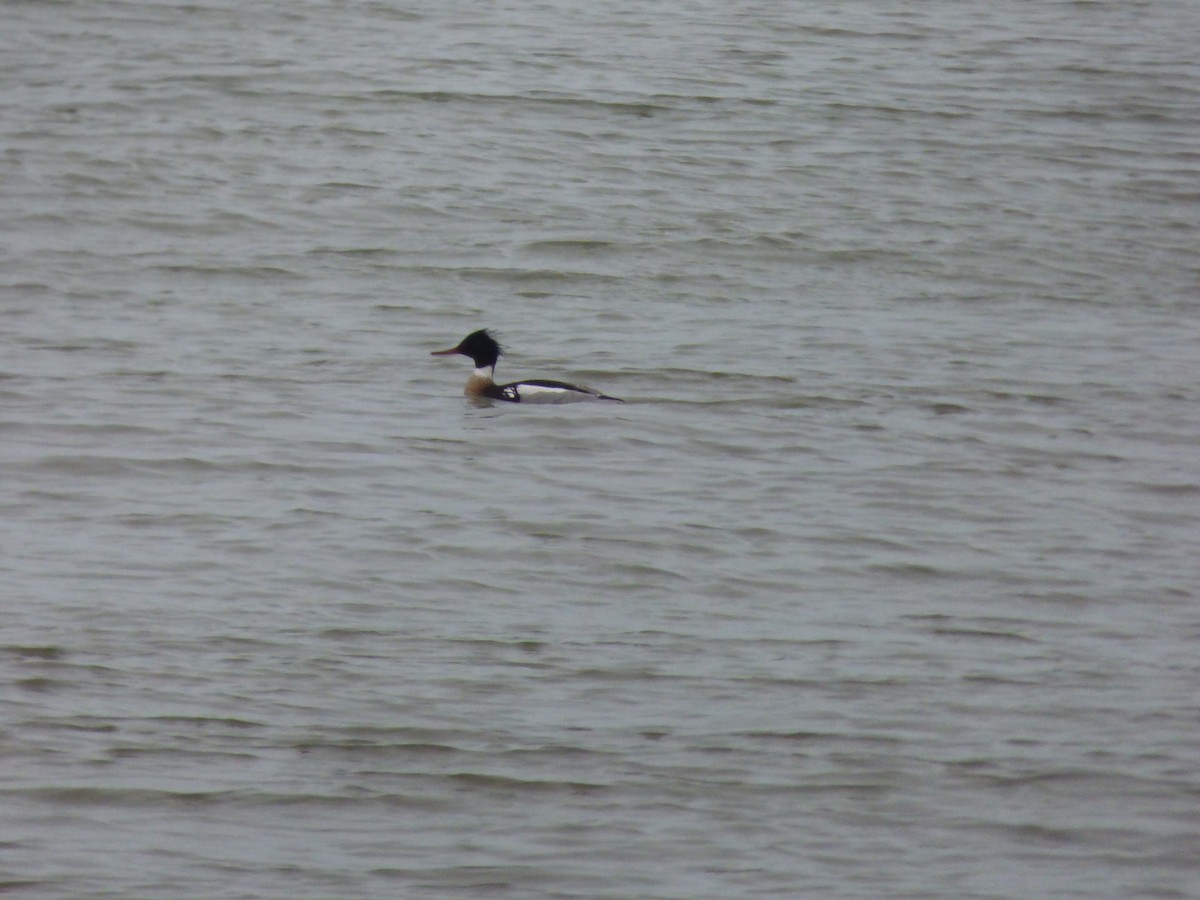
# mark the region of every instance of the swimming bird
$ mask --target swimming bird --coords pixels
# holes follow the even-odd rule
[[[504,351],[487,329],[481,329],[468,335],[455,347],[430,353],[435,356],[465,355],[473,360],[475,368],[466,385],[464,394],[472,399],[532,403],[561,403],[596,400],[624,401],[587,388],[560,381],[533,379],[498,385],[493,380],[495,365]]]

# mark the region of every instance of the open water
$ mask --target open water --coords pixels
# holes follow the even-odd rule
[[[1200,896],[1200,68],[1200,7],[1189,0],[1153,2],[563,2],[4,0],[0,47],[0,890],[22,897],[1109,898]],[[472,407],[460,396],[470,362],[427,355],[484,325],[499,330],[510,351],[497,376],[579,380],[630,402],[566,407]]]

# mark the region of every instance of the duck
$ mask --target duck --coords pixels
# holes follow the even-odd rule
[[[589,388],[555,380],[533,379],[497,385],[494,380],[495,367],[504,351],[493,335],[485,328],[468,334],[458,345],[444,350],[432,351],[433,356],[463,355],[471,359],[475,367],[465,386],[464,395],[476,401],[499,401],[517,403],[557,404],[586,401],[626,402],[620,399]]]

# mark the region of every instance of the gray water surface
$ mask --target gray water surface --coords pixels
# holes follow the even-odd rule
[[[0,47],[0,890],[31,897],[854,897],[859,898],[1200,897],[1200,467],[1198,10],[1192,2],[1122,3],[559,4],[8,2]],[[627,404],[473,408],[460,395],[471,363],[427,355],[489,325],[509,347],[497,377],[566,377],[627,399]]]

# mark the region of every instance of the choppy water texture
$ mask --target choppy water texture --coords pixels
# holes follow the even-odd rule
[[[1194,3],[629,3],[9,2],[2,3],[0,147],[0,605],[0,889],[30,897],[1200,897],[1200,609],[1200,387],[1198,379],[1200,15]],[[470,363],[427,355],[483,325],[499,330],[511,350],[498,375],[570,378],[628,399],[625,406],[471,408],[460,395]]]

